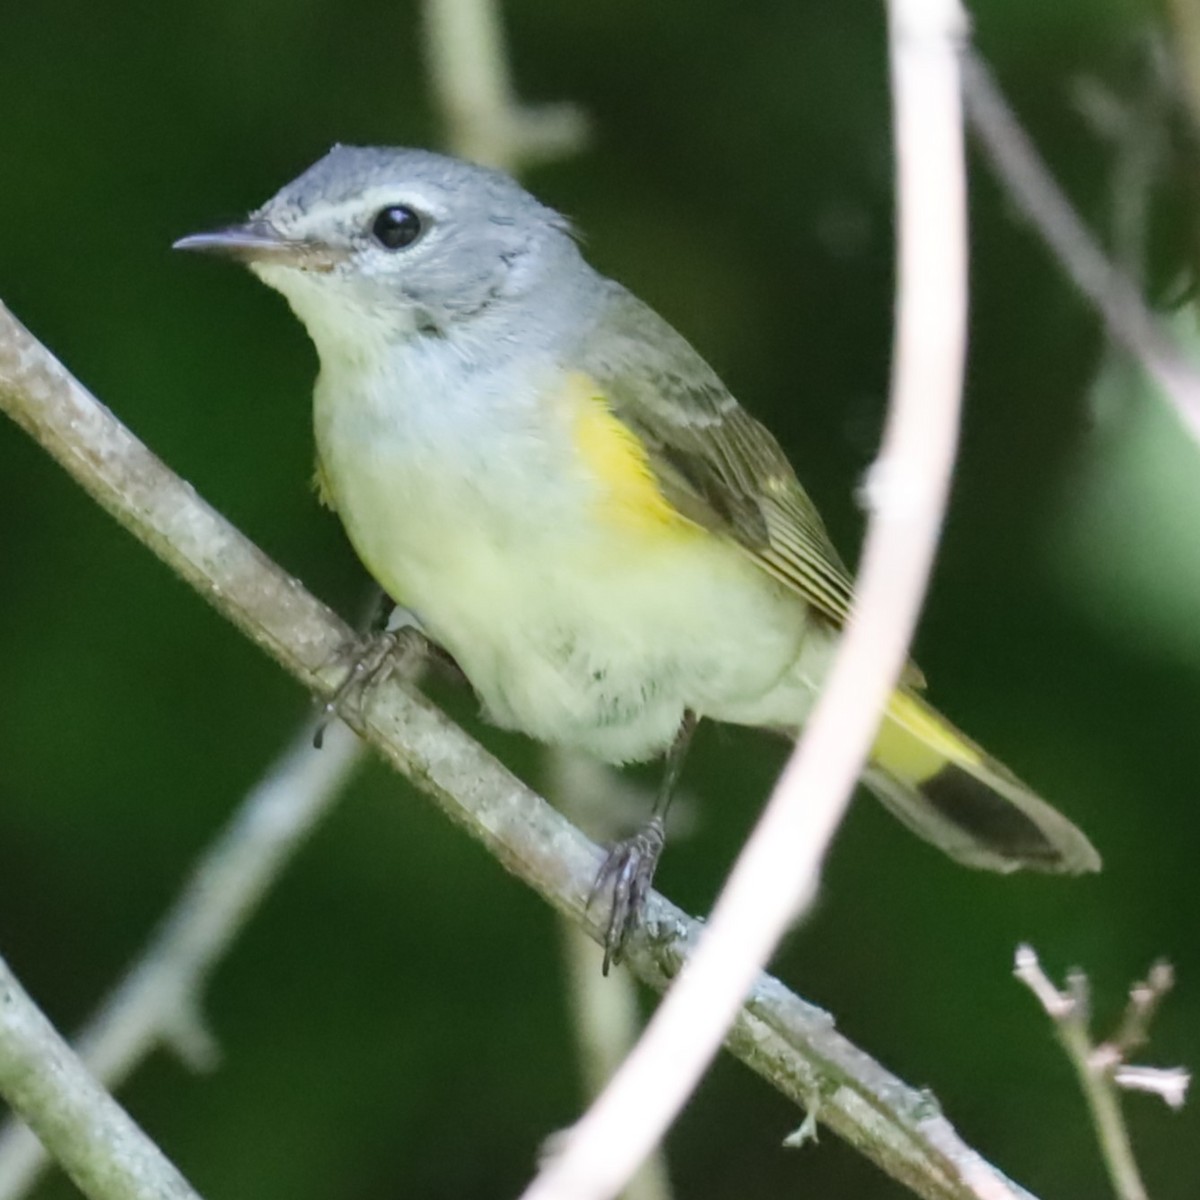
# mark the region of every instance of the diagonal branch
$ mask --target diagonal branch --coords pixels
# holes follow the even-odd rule
[[[40,442],[91,495],[306,687],[328,698],[341,680],[335,656],[352,637],[350,629],[194,493],[88,393],[13,316],[0,304],[0,407]],[[820,1120],[927,1200],[1025,1196],[962,1142],[925,1095],[909,1088],[834,1031],[832,1020],[765,976],[760,978],[725,1041],[731,1051],[800,1105],[820,1096]],[[348,722],[509,869],[595,938],[600,931],[585,909],[587,893],[602,859],[601,851],[423,698],[392,679],[373,692],[369,710]],[[657,936],[640,933],[632,941],[627,961],[640,978],[661,990],[678,972],[699,927],[656,893],[650,900],[647,925]]]
[[[299,845],[336,798],[363,755],[363,745],[340,723],[329,729],[322,752],[314,751],[308,722],[285,753],[249,795],[203,857],[147,947],[76,1038],[75,1049],[85,1066],[104,1086],[114,1087],[160,1044],[168,1044],[193,1065],[204,1066],[216,1053],[200,1017],[201,994],[208,975]],[[0,1200],[15,1200],[26,1193],[47,1163],[46,1149],[27,1127],[12,1118],[0,1130]]]
[[[0,957],[0,1092],[57,1158],[77,1185],[92,1200],[199,1200],[198,1196],[157,1147],[110,1095],[92,1077],[17,981],[4,960]]]
[[[1105,254],[1052,176],[980,56],[968,53],[963,64],[964,98],[967,117],[1002,185],[1077,289],[1097,310],[1111,338],[1125,347],[1160,388],[1193,438],[1200,443],[1200,370],[1181,351],[1149,309],[1135,285]]]

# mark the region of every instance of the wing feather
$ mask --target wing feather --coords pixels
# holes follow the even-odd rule
[[[730,537],[768,573],[793,590],[839,628],[847,620],[853,592],[852,579],[830,541],[822,521],[773,435],[740,407],[711,368],[681,335],[640,301],[614,283],[604,315],[582,349],[579,365],[603,390],[614,415],[636,433],[646,447],[654,476],[667,501],[691,520]]]

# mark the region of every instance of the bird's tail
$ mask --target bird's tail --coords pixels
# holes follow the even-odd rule
[[[862,781],[909,828],[966,866],[1003,872],[1024,868],[1057,873],[1078,873],[1100,869],[1100,857],[1086,836],[1070,821],[1038,797],[997,761],[991,758],[915,694],[904,689],[893,694]]]

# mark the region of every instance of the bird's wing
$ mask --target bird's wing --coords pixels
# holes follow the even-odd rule
[[[773,436],[741,408],[711,368],[679,333],[631,294],[613,285],[603,317],[586,339],[580,354],[582,371],[598,385],[614,416],[636,434],[646,449],[649,466],[665,499],[684,516],[735,541],[769,574],[792,589],[838,628],[847,620],[852,596],[852,580],[830,541],[820,517]]]

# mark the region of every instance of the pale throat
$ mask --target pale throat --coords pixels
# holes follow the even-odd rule
[[[340,360],[368,365],[385,353],[390,343],[418,335],[421,329],[422,315],[420,308],[399,297],[386,299],[382,302],[366,303],[359,296],[349,295],[341,281],[326,275],[270,264],[255,264],[253,269],[260,279],[283,296],[308,332],[324,365],[329,366]]]

